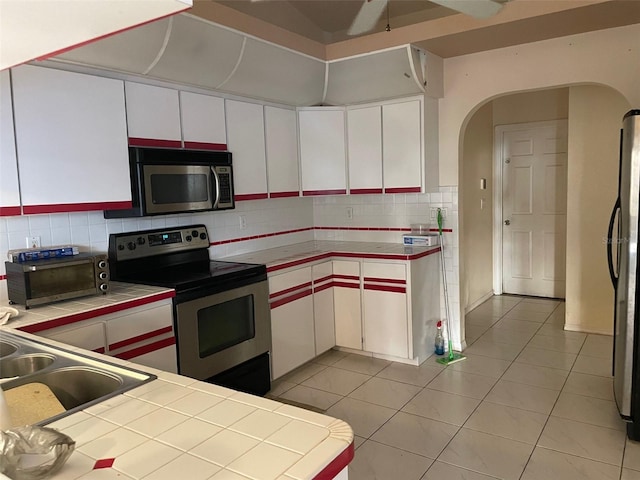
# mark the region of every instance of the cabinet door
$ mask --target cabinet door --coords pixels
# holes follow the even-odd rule
[[[76,325],[72,326],[56,328],[39,332],[39,335],[66,344],[100,353],[105,353],[106,347],[106,341],[104,323],[100,322],[91,321],[91,323],[80,326]]]
[[[372,263],[364,262],[363,267],[363,313],[364,335],[364,349],[370,352],[408,358],[408,331],[406,281],[406,264],[392,264]]]
[[[312,267],[313,283],[313,297],[314,319],[315,343],[315,354],[319,355],[336,345],[335,336],[334,302],[333,287],[332,262],[330,261]]]
[[[362,349],[362,326],[361,303],[360,274],[360,264],[356,261],[333,261],[334,293],[335,335],[336,345],[356,349]]]
[[[72,211],[131,208],[131,194],[126,129],[123,81],[45,68],[26,65],[12,70],[17,150],[19,161],[21,194],[24,214]]]
[[[173,331],[173,306],[169,301],[151,304],[102,317],[105,321],[109,355],[166,371],[177,372],[177,362],[175,342],[175,337]]]
[[[262,199],[267,198],[267,182],[263,109],[261,105],[230,100],[226,100],[225,105],[227,127],[228,147],[233,156],[235,200],[239,201],[246,200]]]
[[[421,192],[422,182],[422,105],[419,99],[400,103],[382,105],[383,158],[383,173],[385,193],[396,193]]]
[[[266,152],[269,194],[270,198],[290,197],[299,196],[299,173],[296,111],[268,106],[264,106],[265,122]]]
[[[225,123],[224,102],[223,98],[186,92],[180,92],[180,105],[182,132],[184,146],[188,149],[227,150],[226,127]]]
[[[369,107],[347,110],[348,159],[349,181],[349,189],[351,194],[382,194],[382,115],[380,106]]]
[[[311,267],[306,267],[269,278],[272,336],[272,349],[271,354],[273,379],[278,378],[315,357],[315,349],[313,311],[313,303],[311,283]]]
[[[9,70],[0,71],[0,216],[7,216],[20,215],[21,211],[17,167],[17,160],[15,148],[15,142],[13,118],[13,108],[12,103]]]
[[[129,141],[129,145],[138,146],[153,146],[178,148],[182,147],[181,134],[179,96],[177,90],[130,82],[125,82],[127,122]]]
[[[298,117],[300,140],[300,159],[303,196],[346,194],[346,162],[344,109],[322,108],[318,109],[298,110]]]

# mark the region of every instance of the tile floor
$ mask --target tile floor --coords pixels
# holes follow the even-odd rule
[[[328,352],[276,382],[272,393],[275,397],[311,405],[348,422],[356,433],[356,455],[349,469],[349,480],[488,480],[496,478],[510,480],[640,480],[640,444],[626,439],[625,426],[618,416],[612,393],[611,362],[612,337],[563,331],[564,303],[559,301],[496,295],[466,316],[467,360],[444,368],[436,363],[433,357],[416,367],[335,351]]]

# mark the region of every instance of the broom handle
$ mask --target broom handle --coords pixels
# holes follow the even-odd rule
[[[453,355],[451,333],[451,328],[449,307],[448,294],[448,289],[446,275],[446,271],[444,255],[444,246],[443,227],[442,229],[443,221],[442,212],[440,208],[437,209],[437,220],[440,239],[441,247],[441,263],[443,279],[443,290],[445,306],[445,317],[447,330],[448,342],[449,358],[451,359]]]

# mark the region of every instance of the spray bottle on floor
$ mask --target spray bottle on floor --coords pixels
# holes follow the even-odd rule
[[[437,330],[435,338],[435,355],[444,355],[445,351],[445,342],[444,337],[442,331],[442,321],[437,321]]]

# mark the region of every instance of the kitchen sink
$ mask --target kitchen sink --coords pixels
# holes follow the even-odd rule
[[[0,387],[5,393],[15,388],[30,384],[42,384],[49,388],[64,408],[64,412],[38,421],[36,425],[44,425],[134,388],[157,378],[155,375],[147,373],[52,346],[42,342],[3,332],[0,344],[0,377],[2,381]]]

